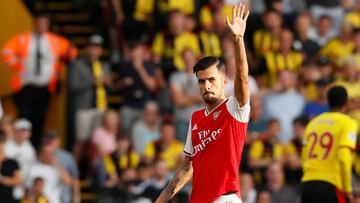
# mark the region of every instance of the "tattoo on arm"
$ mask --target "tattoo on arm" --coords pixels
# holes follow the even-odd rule
[[[184,160],[178,169],[174,177],[168,185],[164,188],[156,202],[157,203],[164,203],[170,200],[187,182],[191,179],[193,171],[191,163],[191,157],[187,156],[186,155]]]

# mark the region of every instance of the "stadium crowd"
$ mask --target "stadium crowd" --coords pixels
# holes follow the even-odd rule
[[[54,203],[81,202],[80,180],[86,180],[96,186],[97,202],[153,202],[173,175],[177,165],[184,158],[183,151],[191,113],[204,106],[192,68],[199,58],[209,55],[219,57],[226,65],[229,83],[226,89],[226,96],[232,95],[235,64],[232,37],[226,29],[225,16],[231,16],[232,0],[198,0],[164,1],[142,0],[112,0],[102,15],[109,17],[102,24],[108,28],[108,35],[102,36],[95,33],[89,39],[82,56],[78,56],[78,50],[66,39],[48,31],[50,22],[47,15],[41,14],[35,17],[35,30],[26,34],[18,35],[8,41],[3,48],[3,59],[14,73],[13,87],[15,94],[15,102],[19,110],[19,118],[14,120],[0,110],[0,202],[49,202]],[[360,0],[314,0],[308,1],[286,0],[249,0],[245,2],[251,11],[245,37],[250,68],[251,110],[247,136],[240,168],[242,198],[244,203],[299,203],[302,172],[301,152],[303,132],[308,122],[314,117],[329,110],[326,100],[326,90],[330,85],[337,84],[344,86],[349,94],[348,114],[360,124]],[[67,85],[72,102],[76,141],[71,152],[62,149],[60,136],[55,132],[42,132],[49,97],[56,89],[57,63],[66,62],[69,71]],[[354,202],[360,202],[360,147],[354,154],[353,172]],[[191,188],[190,183],[174,198],[173,202],[187,202]],[[121,104],[117,109],[110,105],[107,99],[109,94],[122,96]],[[111,55],[104,58],[105,41],[110,41]],[[60,45],[55,48],[51,45],[57,40]],[[26,37],[37,39],[31,42]],[[23,51],[30,46],[29,52]],[[42,38],[46,34],[51,37]]]

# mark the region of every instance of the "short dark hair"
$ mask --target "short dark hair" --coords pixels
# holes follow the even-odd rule
[[[265,17],[269,14],[274,14],[272,13],[276,14],[281,18],[282,18],[282,14],[278,11],[272,8],[269,9],[268,9],[263,13],[263,17]]]
[[[318,20],[318,21],[322,20],[327,19],[331,21],[332,21],[332,20],[331,16],[324,14],[325,15],[321,15]]]
[[[353,30],[353,34],[360,34],[360,28],[354,28]]]
[[[266,123],[266,127],[268,128],[273,125],[276,124],[280,124],[280,121],[276,118],[273,118],[269,119]]]
[[[138,47],[141,46],[145,45],[145,43],[140,39],[131,39],[133,40],[129,40],[127,46],[128,44],[128,48],[131,50],[133,50]]]
[[[34,19],[43,18],[43,17],[46,18],[50,19],[50,13],[46,11],[40,10],[38,11],[36,11],[34,15]]]
[[[327,99],[330,109],[342,108],[343,107],[346,105],[348,99],[348,95],[346,90],[343,86],[339,86],[337,85],[330,88],[327,93]]]
[[[162,128],[166,126],[174,126],[174,122],[170,119],[163,119],[160,125],[160,128]]]
[[[210,67],[211,66],[215,64],[218,70],[223,70],[225,73],[225,70],[226,68],[224,63],[217,58],[212,56],[206,56],[198,61],[195,65],[193,69],[193,71],[197,76],[198,71],[203,71]]]
[[[40,177],[37,177],[34,179],[33,184],[37,183],[38,182],[44,182],[44,179],[43,178],[39,176]]]
[[[309,120],[309,119],[308,117],[304,115],[301,115],[297,117],[293,120],[293,124],[297,124],[297,123],[304,127],[308,124]]]
[[[180,14],[183,15],[183,12],[181,10],[177,9],[173,9],[169,11],[168,15],[168,19],[170,19],[170,17],[176,14]]]

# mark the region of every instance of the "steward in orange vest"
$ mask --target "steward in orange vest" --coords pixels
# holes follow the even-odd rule
[[[77,52],[76,48],[72,47],[70,42],[66,39],[49,31],[49,19],[47,15],[41,14],[35,17],[35,27],[34,31],[24,33],[15,36],[5,43],[2,52],[2,59],[10,68],[13,74],[10,83],[12,89],[15,94],[14,100],[19,111],[20,117],[24,117],[31,121],[33,125],[33,133],[32,140],[33,144],[37,145],[41,135],[43,126],[49,103],[50,94],[55,92],[62,60],[67,61],[73,59],[77,56]]]

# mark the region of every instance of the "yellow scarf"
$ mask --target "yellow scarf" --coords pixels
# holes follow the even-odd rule
[[[106,90],[102,81],[97,80],[95,81],[96,89],[96,108],[100,110],[105,110],[107,106]],[[92,63],[92,69],[93,75],[95,78],[99,77],[103,75],[102,65],[100,61],[97,60]]]
[[[36,198],[35,202],[38,203],[48,203],[48,200],[42,195],[43,196],[38,196],[40,197]],[[21,203],[29,203],[31,202],[27,199],[23,199],[22,201],[21,199]]]

